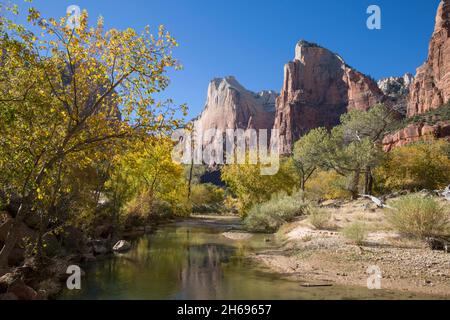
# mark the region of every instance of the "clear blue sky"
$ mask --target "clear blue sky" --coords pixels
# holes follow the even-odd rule
[[[34,5],[40,9],[45,16],[64,16],[68,5],[75,4],[88,11],[91,17],[103,16],[107,27],[125,28],[130,27],[142,30],[145,25],[156,26],[163,23],[181,45],[174,53],[184,66],[184,70],[173,74],[171,85],[165,94],[179,103],[188,103],[191,117],[196,116],[203,109],[208,82],[213,78],[233,75],[247,88],[254,91],[269,89],[279,91],[282,86],[284,64],[293,59],[295,43],[301,39],[317,43],[341,55],[349,65],[377,79],[383,77],[411,72],[415,75],[415,69],[426,60],[428,43],[433,30],[435,14],[440,0],[229,0],[223,1],[207,0],[34,0]],[[372,4],[378,4],[382,10],[382,30],[371,31],[366,28],[366,8]]]

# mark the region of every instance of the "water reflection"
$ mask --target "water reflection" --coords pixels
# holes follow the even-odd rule
[[[133,243],[133,248],[129,253],[97,262],[85,268],[86,276],[82,282],[82,291],[65,291],[60,298],[65,299],[233,299],[330,299],[353,298],[411,298],[411,295],[380,291],[376,292],[357,288],[338,287],[324,288],[301,288],[297,282],[284,279],[264,271],[249,263],[244,257],[249,251],[268,246],[263,236],[255,236],[251,240],[233,241],[221,236],[222,230],[215,228],[193,226],[190,224],[182,226],[169,226],[162,228],[154,234],[143,237]]]

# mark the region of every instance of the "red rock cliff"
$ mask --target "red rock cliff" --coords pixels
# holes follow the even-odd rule
[[[373,80],[359,72],[347,66],[341,57],[324,48],[301,40],[296,46],[295,59],[286,65],[284,71],[284,82],[281,94],[277,99],[275,123],[274,128],[280,130],[281,139],[281,153],[286,154],[291,152],[294,142],[300,137],[312,129],[319,127],[326,127],[330,128],[339,124],[340,116],[351,108],[366,110],[384,99],[384,95]]]
[[[443,0],[440,4],[437,13],[435,27],[429,46],[429,54],[426,63],[417,69],[417,74],[413,83],[410,88],[410,94],[407,109],[407,116],[411,117],[422,114],[428,111],[442,106],[450,100],[450,0]],[[386,136],[383,141],[384,148],[387,152],[394,148],[403,146],[409,143],[425,140],[432,138],[450,138],[450,124],[446,121],[438,121],[438,123],[431,125],[424,123],[419,123],[411,124],[407,127],[393,134]]]
[[[442,0],[439,6],[437,14],[435,28],[429,46],[429,51],[428,58],[424,65],[418,68],[416,77],[411,89],[408,110],[408,116],[412,116],[423,113],[431,109],[437,108],[450,100],[450,0]]]

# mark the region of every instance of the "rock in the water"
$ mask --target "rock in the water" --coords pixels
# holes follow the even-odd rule
[[[295,59],[286,65],[284,71],[284,82],[281,94],[277,99],[275,123],[274,128],[280,130],[281,142],[281,153],[286,154],[291,153],[294,142],[312,129],[319,127],[331,128],[339,124],[341,115],[352,109],[366,110],[385,99],[384,95],[375,81],[347,65],[339,55],[317,45],[301,40],[297,45],[295,51]]]
[[[113,247],[113,251],[118,252],[125,252],[131,249],[131,244],[128,242],[124,240],[119,240]]]

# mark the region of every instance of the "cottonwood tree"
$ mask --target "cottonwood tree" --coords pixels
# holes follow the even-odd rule
[[[340,125],[336,127],[329,132],[324,128],[319,128],[313,130],[299,141],[297,145],[297,150],[294,150],[294,159],[297,158],[303,166],[313,171],[314,166],[327,170],[334,170],[341,175],[346,176],[351,176],[351,180],[349,186],[349,190],[352,194],[353,198],[357,198],[359,194],[359,185],[362,175],[365,174],[365,184],[364,193],[371,194],[372,184],[372,168],[379,163],[383,156],[381,145],[381,141],[384,135],[395,121],[394,113],[389,109],[382,105],[376,105],[368,111],[352,110],[348,113],[342,116]]]
[[[321,151],[317,147],[318,140],[321,140],[322,130],[316,130],[307,135],[303,137],[295,143],[293,153],[293,158],[295,166],[299,174],[300,178],[300,190],[305,191],[306,184],[318,167],[318,161],[322,155],[317,153]]]
[[[112,148],[118,141],[138,135],[153,135],[162,134],[179,125],[174,115],[180,110],[185,113],[185,106],[173,107],[170,101],[158,103],[153,96],[166,88],[169,83],[167,69],[179,66],[172,56],[172,49],[178,44],[162,26],[154,36],[147,26],[141,34],[130,28],[122,31],[114,29],[104,30],[102,17],[93,27],[89,27],[87,11],[82,13],[79,25],[72,29],[66,26],[67,17],[57,19],[44,19],[37,10],[30,8],[27,20],[32,26],[28,27],[14,23],[12,19],[1,18],[0,125],[0,154],[1,188],[6,194],[5,199],[16,198],[18,204],[13,223],[6,240],[0,251],[0,269],[6,267],[8,258],[18,239],[20,226],[24,219],[49,203],[60,172],[68,161],[77,163],[88,162],[94,163],[103,157],[105,148]],[[9,12],[17,13],[15,8]]]

